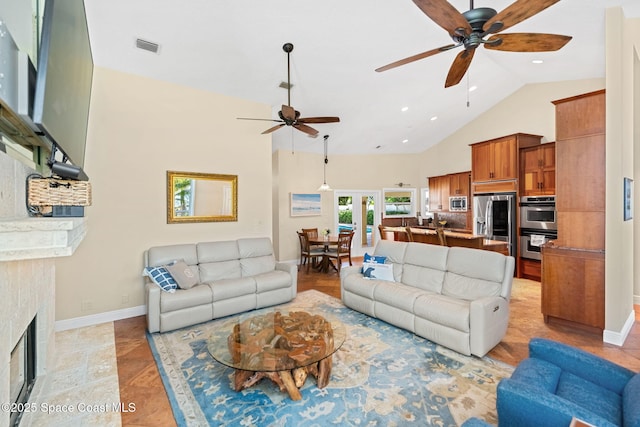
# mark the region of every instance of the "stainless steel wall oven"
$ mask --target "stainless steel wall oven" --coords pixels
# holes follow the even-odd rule
[[[557,239],[557,218],[555,204],[555,196],[526,196],[520,198],[520,257],[528,259],[541,260],[541,246],[550,240]]]

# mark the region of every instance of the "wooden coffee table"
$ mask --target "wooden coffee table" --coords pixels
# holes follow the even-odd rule
[[[268,311],[263,314],[253,314],[238,316],[236,320],[229,322],[212,334],[207,343],[209,352],[215,360],[234,369],[234,390],[239,391],[252,386],[264,378],[268,378],[278,385],[281,391],[287,391],[292,400],[301,400],[300,390],[309,374],[316,377],[318,388],[323,388],[328,384],[332,366],[332,356],[342,345],[346,337],[345,325],[335,320],[329,321],[323,317],[302,311]]]

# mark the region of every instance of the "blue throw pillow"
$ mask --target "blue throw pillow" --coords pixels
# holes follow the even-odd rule
[[[143,271],[143,275],[148,277],[157,285],[164,291],[174,293],[178,287],[177,283],[172,276],[164,266],[160,266],[156,267],[145,267]]]
[[[366,253],[365,252],[363,262],[366,262],[384,264],[386,261],[387,256],[380,256],[370,255]]]

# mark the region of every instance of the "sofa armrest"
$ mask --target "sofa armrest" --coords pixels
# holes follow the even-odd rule
[[[145,300],[147,308],[147,328],[150,333],[158,332],[160,329],[160,299],[162,290],[156,285],[150,282],[145,282]]]
[[[582,350],[565,344],[550,340],[541,338],[534,338],[530,340],[529,347],[530,357],[536,358],[547,361],[559,367],[563,370],[606,388],[620,395],[621,395],[625,386],[634,375],[634,372],[626,368]]]
[[[297,279],[298,275],[297,269],[297,265],[289,263],[281,262],[276,262],[275,267],[276,270],[283,271],[289,273],[291,277],[291,282],[292,292],[291,296],[293,300],[297,294]]]
[[[362,274],[362,267],[360,266],[350,266],[346,267],[342,267],[340,270],[340,278],[341,300],[344,301],[344,285],[343,287],[344,280],[347,276],[355,274]]]
[[[484,297],[470,302],[470,347],[471,353],[479,357],[483,356],[503,339],[507,329],[509,318],[509,302],[504,298],[497,296],[493,297]]]
[[[497,408],[500,427],[565,427],[569,426],[573,416],[598,427],[615,427],[612,423],[580,406],[558,396],[526,383],[510,379],[503,379],[499,384],[497,390]]]

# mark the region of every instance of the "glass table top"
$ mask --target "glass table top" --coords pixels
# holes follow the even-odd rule
[[[341,322],[303,311],[267,310],[259,314],[252,312],[232,318],[222,323],[220,328],[213,333],[207,341],[208,351],[216,361],[235,369],[251,371],[277,371],[290,370],[311,365],[332,355],[342,346],[346,337],[346,330]]]

